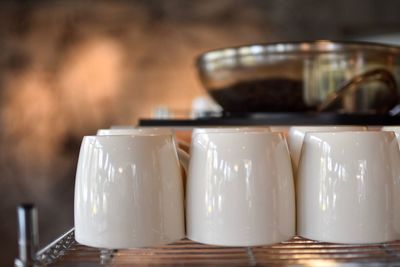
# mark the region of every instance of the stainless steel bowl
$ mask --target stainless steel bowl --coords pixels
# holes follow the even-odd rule
[[[400,65],[400,47],[370,43],[356,42],[313,41],[311,42],[259,44],[215,50],[207,52],[199,56],[197,63],[198,70],[202,83],[208,92],[225,111],[232,112],[285,112],[330,111],[348,113],[385,113],[399,103]]]

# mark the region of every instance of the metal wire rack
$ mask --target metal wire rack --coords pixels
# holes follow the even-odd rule
[[[150,248],[143,248],[124,250],[103,250],[80,245],[75,241],[73,228],[71,230],[45,248],[38,252],[37,257],[39,265],[46,266],[153,266],[219,266],[223,265],[230,266],[350,266],[400,266],[400,241],[381,244],[363,245],[351,245],[323,243],[296,237],[289,241],[269,246],[255,247],[227,247],[204,245],[185,239],[169,245]]]

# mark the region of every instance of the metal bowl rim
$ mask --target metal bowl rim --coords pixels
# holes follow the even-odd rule
[[[218,60],[235,57],[239,57],[252,55],[281,54],[295,54],[320,53],[325,53],[329,52],[338,53],[349,51],[359,50],[361,52],[371,52],[373,51],[390,53],[396,55],[400,55],[400,46],[369,42],[353,41],[340,41],[319,40],[315,41],[284,42],[264,43],[260,43],[215,49],[203,53],[198,56],[196,62],[200,69],[205,64],[211,63]]]

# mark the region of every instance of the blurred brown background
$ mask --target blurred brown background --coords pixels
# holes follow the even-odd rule
[[[114,125],[129,124],[134,125],[139,117],[149,117],[157,106],[164,106],[177,111],[189,111],[194,98],[205,94],[197,79],[193,59],[203,51],[219,47],[257,42],[315,39],[350,39],[385,34],[400,33],[400,1],[364,0],[349,1],[345,0],[327,1],[307,0],[299,1],[281,0],[265,1],[233,0],[177,1],[148,0],[139,1],[0,1],[0,192],[2,199],[0,203],[0,266],[10,266],[16,254],[16,205],[21,202],[35,202],[39,209],[41,245],[45,244],[73,226],[73,192],[75,169],[79,147],[82,136],[95,133],[96,129]]]

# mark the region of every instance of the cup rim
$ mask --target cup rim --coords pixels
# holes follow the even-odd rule
[[[324,136],[337,135],[341,136],[352,135],[358,135],[356,136],[363,135],[377,136],[382,135],[391,135],[395,136],[395,135],[394,131],[361,131],[357,130],[359,131],[323,131],[311,132],[313,131],[307,132],[305,134],[305,138],[307,138],[311,135]]]
[[[304,129],[309,129],[307,128],[313,129],[317,129],[330,128],[330,129],[335,128],[339,129],[355,127],[356,128],[362,128],[366,130],[368,126],[364,125],[308,125],[310,126],[304,125],[295,125],[289,127],[289,131],[299,130]],[[312,131],[314,130],[310,130]],[[348,131],[347,129],[346,131]],[[354,131],[356,131],[355,129]]]
[[[202,127],[198,128],[194,128],[192,132],[193,135],[202,134],[229,134],[242,133],[240,134],[247,133],[272,133],[269,127],[206,127],[200,128]]]
[[[335,124],[331,125],[290,125],[289,128],[298,128],[315,127],[366,127],[366,125],[350,124]]]
[[[383,126],[382,126],[380,130],[383,131],[392,131],[397,132],[395,131],[400,131],[400,125],[385,125]]]
[[[129,138],[131,139],[136,138],[140,138],[159,137],[171,137],[173,140],[173,134],[163,133],[150,133],[152,134],[147,133],[145,134],[141,133],[139,134],[135,134],[115,135],[86,135],[82,138],[85,139],[89,138],[98,139],[118,139]]]
[[[124,129],[98,129],[96,133],[96,136],[111,136],[132,135],[142,135],[159,134],[163,134],[168,135],[173,134],[172,130],[168,128],[126,128]],[[102,133],[102,132],[106,132],[107,133]],[[115,133],[110,133],[113,132]]]

